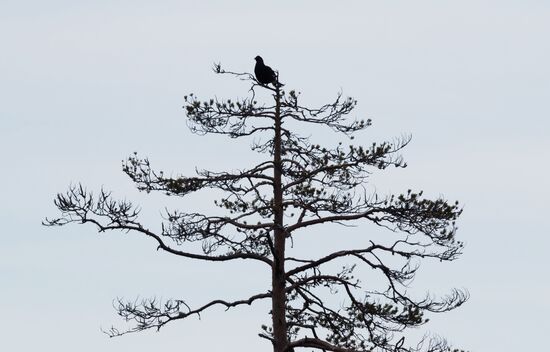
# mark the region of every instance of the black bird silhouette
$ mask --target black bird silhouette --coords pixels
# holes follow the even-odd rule
[[[265,65],[263,59],[259,56],[255,56],[256,63],[254,71],[256,79],[262,84],[267,85],[271,83],[276,87],[280,87],[284,85],[277,81],[277,76],[274,71],[270,67]]]

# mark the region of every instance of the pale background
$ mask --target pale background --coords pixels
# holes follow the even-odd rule
[[[410,133],[414,140],[404,153],[410,167],[373,175],[378,190],[400,192],[410,187],[464,202],[465,211],[459,222],[459,237],[467,244],[463,258],[451,264],[427,265],[413,286],[440,292],[453,286],[468,288],[472,299],[460,309],[434,319],[424,330],[446,336],[453,344],[470,350],[507,352],[544,350],[550,323],[550,283],[548,218],[550,142],[550,2],[541,0],[383,1],[59,1],[0,0],[0,225],[0,351],[144,351],[169,349],[203,351],[237,350],[246,352],[271,350],[267,342],[257,337],[260,324],[269,321],[265,304],[226,312],[217,308],[197,319],[175,322],[158,333],[148,332],[110,339],[99,331],[112,325],[123,326],[110,305],[114,297],[142,297],[183,298],[196,306],[214,297],[241,298],[266,289],[270,275],[261,265],[205,265],[156,252],[152,240],[116,233],[98,235],[92,227],[45,228],[39,224],[45,216],[57,216],[52,200],[55,194],[80,181],[94,191],[102,186],[142,206],[146,224],[156,227],[163,207],[180,205],[183,210],[208,209],[200,196],[187,201],[138,193],[121,170],[120,161],[134,151],[150,158],[154,165],[171,172],[191,173],[195,166],[219,169],[245,166],[258,157],[247,151],[248,142],[239,143],[220,137],[197,137],[188,132],[182,107],[184,94],[195,92],[200,96],[236,97],[246,95],[247,85],[214,75],[210,69],[214,61],[236,71],[252,71],[256,54],[262,55],[267,64],[279,70],[287,87],[302,91],[306,103],[324,103],[340,90],[358,99],[357,117],[372,117],[374,125],[360,140],[365,144]],[[322,241],[335,233],[320,231],[311,243],[338,245],[339,241]]]

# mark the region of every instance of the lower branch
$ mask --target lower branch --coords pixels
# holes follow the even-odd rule
[[[217,305],[225,306],[227,309],[241,305],[250,305],[257,300],[271,297],[271,292],[257,294],[246,299],[234,301],[227,301],[219,299],[210,302],[196,309],[190,309],[186,303],[180,300],[170,300],[163,304],[157,304],[156,299],[145,300],[140,304],[118,301],[117,313],[127,321],[134,321],[138,324],[133,328],[122,332],[112,326],[106,333],[111,337],[121,336],[130,333],[144,330],[154,328],[158,330],[168,323],[172,321],[186,318],[192,315],[196,315],[200,318],[201,313],[211,307]],[[187,312],[180,311],[182,306],[187,307]]]
[[[339,352],[357,352],[359,351],[344,348],[333,345],[321,339],[315,338],[304,337],[304,338],[294,341],[288,344],[286,351],[290,351],[292,349],[297,347],[312,348],[328,351]]]

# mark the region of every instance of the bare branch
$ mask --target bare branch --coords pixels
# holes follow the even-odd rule
[[[271,293],[256,294],[247,299],[232,301],[228,301],[217,299],[210,302],[196,309],[191,309],[184,301],[178,300],[169,300],[163,304],[153,299],[144,300],[140,303],[134,302],[125,302],[118,298],[116,309],[119,315],[127,321],[133,321],[137,325],[129,330],[121,331],[113,327],[106,333],[111,337],[120,336],[126,334],[153,328],[160,330],[163,326],[172,321],[183,319],[193,315],[200,316],[202,312],[216,305],[225,306],[227,310],[233,307],[244,305],[251,305],[254,301],[271,297]],[[185,307],[186,311],[181,310]]]

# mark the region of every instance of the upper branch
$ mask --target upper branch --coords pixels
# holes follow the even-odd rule
[[[310,108],[302,106],[298,103],[298,98],[300,94],[292,90],[287,94],[283,95],[283,99],[281,103],[282,113],[283,117],[287,116],[299,121],[323,125],[327,126],[338,132],[342,132],[349,135],[355,132],[370,126],[372,120],[356,120],[348,121],[347,116],[352,112],[358,102],[351,97],[343,98],[341,93],[338,94],[336,99],[331,103],[326,104],[318,108]]]
[[[285,157],[283,161],[285,175],[290,179],[284,186],[284,191],[291,192],[293,187],[301,188],[305,185],[316,184],[326,188],[342,190],[349,190],[364,183],[370,173],[370,168],[385,169],[391,166],[400,167],[407,167],[399,153],[410,141],[410,137],[404,137],[392,143],[385,142],[380,144],[374,143],[367,148],[350,145],[348,150],[340,145],[332,150],[312,143],[294,136],[289,136],[285,144]]]
[[[230,99],[224,101],[220,101],[216,98],[201,102],[192,94],[184,97],[186,113],[189,119],[189,128],[193,133],[202,134],[211,133],[228,135],[233,138],[248,136],[263,131],[268,131],[274,128],[268,124],[261,126],[254,126],[247,123],[252,118],[262,118],[272,122],[274,116],[269,107],[260,106],[254,98],[245,98],[234,101]]]
[[[163,171],[157,172],[151,169],[149,159],[139,159],[136,153],[127,159],[123,164],[123,170],[136,184],[139,190],[149,191],[162,191],[169,195],[175,195],[184,196],[192,192],[205,188],[215,188],[230,192],[245,194],[252,192],[256,189],[263,185],[272,185],[273,178],[265,172],[273,167],[271,162],[264,162],[251,169],[233,173],[224,172],[220,173],[215,173],[208,171],[198,171],[198,177],[187,177],[183,176],[175,177],[166,177]],[[252,185],[247,184],[249,180],[255,181]]]

